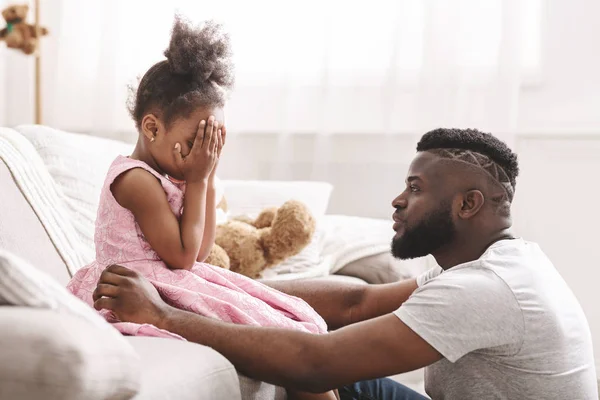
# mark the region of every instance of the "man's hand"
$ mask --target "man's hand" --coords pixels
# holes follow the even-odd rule
[[[111,265],[102,272],[96,289],[93,294],[94,308],[98,310],[105,309],[112,311],[120,321],[132,322],[141,324],[146,323],[159,327],[171,307],[163,301],[155,287],[146,279],[136,272],[120,265]]]

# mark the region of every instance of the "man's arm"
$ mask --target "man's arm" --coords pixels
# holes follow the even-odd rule
[[[252,378],[288,388],[318,393],[334,389],[353,382],[407,372],[432,364],[442,358],[438,352],[403,323],[399,318],[392,314],[355,324],[325,335],[315,335],[290,330],[255,327],[225,323],[177,309],[170,309],[158,327],[180,335],[193,342],[209,346],[223,355],[243,374]]]
[[[441,355],[393,314],[352,325],[329,334],[315,335],[290,330],[234,325],[213,320],[167,306],[150,282],[135,272],[121,266],[111,266],[102,273],[98,286],[93,295],[96,309],[111,309],[121,321],[151,324],[178,334],[190,341],[212,347],[229,359],[240,372],[252,378],[298,390],[317,392],[323,392],[356,381],[405,372],[423,367],[440,359]]]
[[[368,285],[344,282],[335,282],[319,279],[309,279],[296,281],[260,281],[264,284],[287,294],[304,299],[326,322],[331,331],[347,325],[391,313],[398,308],[417,288],[416,279],[410,279],[394,283],[377,285]]]

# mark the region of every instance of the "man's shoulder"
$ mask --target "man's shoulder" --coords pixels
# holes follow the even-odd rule
[[[528,259],[531,257],[546,257],[545,254],[536,242],[530,241],[518,237],[513,239],[508,239],[499,241],[491,245],[480,258],[480,260],[486,263],[492,263],[500,261],[511,263],[518,263]]]
[[[521,275],[533,273],[537,271],[547,270],[547,268],[554,268],[553,264],[537,243],[519,238],[509,240],[505,240],[495,244],[486,251],[478,261],[481,267],[491,271],[507,279],[512,279]]]
[[[474,287],[482,287],[487,289],[496,288],[503,288],[510,289],[510,282],[516,275],[529,273],[529,266],[538,266],[542,263],[552,265],[537,243],[518,239],[499,241],[490,246],[479,259],[455,266],[449,269],[445,270],[437,266],[428,271],[418,278],[419,287],[428,285],[431,289],[434,286],[455,285],[470,290]]]
[[[484,295],[490,293],[498,293],[504,290],[511,290],[500,274],[496,272],[494,266],[482,260],[477,260],[466,264],[461,265],[445,270],[440,270],[440,274],[435,274],[421,285],[419,289],[426,290],[450,290],[456,294],[460,292],[469,293],[469,296],[479,294]]]

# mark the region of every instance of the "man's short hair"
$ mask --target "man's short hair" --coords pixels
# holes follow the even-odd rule
[[[519,171],[517,156],[506,144],[491,134],[474,129],[453,129],[441,128],[425,133],[417,145],[417,152],[430,151],[443,157],[468,163],[482,168],[502,186],[506,189],[509,202],[513,199],[516,181]]]

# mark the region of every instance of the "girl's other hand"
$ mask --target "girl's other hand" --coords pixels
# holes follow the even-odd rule
[[[208,122],[203,120],[200,122],[194,143],[188,155],[184,158],[181,153],[181,145],[177,143],[174,149],[174,154],[177,165],[184,175],[186,182],[194,182],[208,179],[215,168],[222,145],[219,132],[219,123],[215,120],[214,116],[210,116]]]

